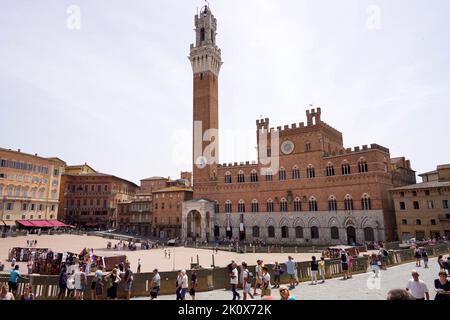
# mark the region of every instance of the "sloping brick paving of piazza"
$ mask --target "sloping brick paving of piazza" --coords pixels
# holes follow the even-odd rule
[[[434,279],[438,278],[439,268],[436,257],[429,260],[429,268],[425,269],[422,262],[422,267],[416,267],[415,262],[391,267],[385,271],[382,270],[378,279],[374,278],[372,272],[362,274],[354,275],[352,279],[346,280],[341,280],[342,278],[329,279],[323,284],[312,285],[308,282],[302,283],[290,292],[299,300],[385,300],[387,296],[388,291],[392,289],[406,288],[406,283],[411,277],[411,272],[414,268],[419,272],[421,280],[425,281],[428,287],[430,294],[430,299],[434,299],[435,295],[434,284]],[[196,294],[196,300],[231,300],[232,296],[231,291],[223,290],[213,290],[215,291],[204,292]],[[159,296],[159,300],[175,300],[175,295]],[[274,300],[279,300],[280,296],[277,289],[272,289],[272,296]],[[137,298],[134,300],[144,300],[150,298]],[[260,300],[260,296],[256,296],[254,300]],[[186,300],[190,300],[188,293]],[[242,290],[240,290],[241,298],[242,300]]]

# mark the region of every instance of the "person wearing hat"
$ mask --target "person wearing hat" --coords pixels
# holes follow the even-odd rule
[[[159,274],[158,269],[154,269],[153,271],[154,275],[151,281],[150,288],[151,286],[151,293],[150,291],[151,300],[157,299],[160,289],[160,284],[161,278]]]
[[[417,300],[429,300],[429,293],[428,288],[425,282],[419,279],[419,274],[416,270],[412,270],[412,279],[410,279],[407,283],[406,290],[411,293],[412,296]]]

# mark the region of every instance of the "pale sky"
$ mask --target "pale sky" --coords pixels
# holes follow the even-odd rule
[[[220,147],[220,163],[256,160],[256,120],[261,116],[270,118],[273,127],[306,121],[305,111],[310,104],[322,108],[322,119],[343,133],[345,147],[377,143],[390,149],[392,157],[406,156],[419,173],[435,169],[437,164],[450,163],[449,123],[450,113],[450,44],[448,40],[450,0],[393,0],[210,0],[210,7],[218,21],[217,43],[222,50],[223,65],[219,79]],[[135,182],[154,175],[178,177],[181,170],[191,170],[192,104],[192,71],[188,58],[190,43],[194,42],[194,15],[204,2],[200,0],[53,0],[1,0],[0,18],[0,146],[43,156],[56,156],[71,164],[88,163],[99,171],[116,175]],[[80,29],[76,29],[78,20],[70,5],[80,9]]]

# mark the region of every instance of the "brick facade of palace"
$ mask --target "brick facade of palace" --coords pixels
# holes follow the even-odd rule
[[[226,164],[218,164],[205,154],[212,141],[217,142],[211,156],[218,158],[218,133],[211,139],[204,139],[210,129],[218,129],[218,102],[219,75],[221,64],[221,51],[216,44],[217,21],[207,6],[195,18],[196,43],[192,45],[190,59],[193,71],[194,96],[193,117],[194,125],[201,123],[201,134],[197,135],[194,128],[193,172],[194,200],[185,203],[183,214],[183,237],[190,239],[212,240],[226,237],[249,241],[263,239],[269,243],[327,244],[332,243],[361,243],[369,241],[394,240],[397,235],[394,204],[389,190],[394,187],[415,183],[416,179],[409,161],[404,158],[392,158],[388,148],[375,144],[352,148],[344,148],[342,133],[322,121],[322,108],[309,109],[306,113],[306,123],[297,123],[271,129],[268,118],[256,121],[256,137],[259,153],[277,158],[278,164],[275,168],[259,157],[257,161]],[[196,146],[201,145],[203,156],[198,157]],[[272,138],[279,137],[279,145],[272,145]],[[265,171],[270,166],[272,171]]]

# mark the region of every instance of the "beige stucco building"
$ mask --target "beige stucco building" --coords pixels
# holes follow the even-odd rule
[[[421,175],[423,182],[421,183],[395,188],[391,191],[394,199],[399,239],[404,240],[411,238],[421,239],[426,238],[442,237],[443,236],[450,237],[450,211],[449,207],[450,195],[450,164],[438,166],[435,171],[425,173]]]
[[[23,153],[20,149],[16,151],[0,148],[0,228],[8,228],[16,226],[18,221],[29,220],[56,220],[58,217],[58,209],[61,180],[61,176],[64,171],[65,166],[65,162],[57,158],[47,158],[31,154]]]

